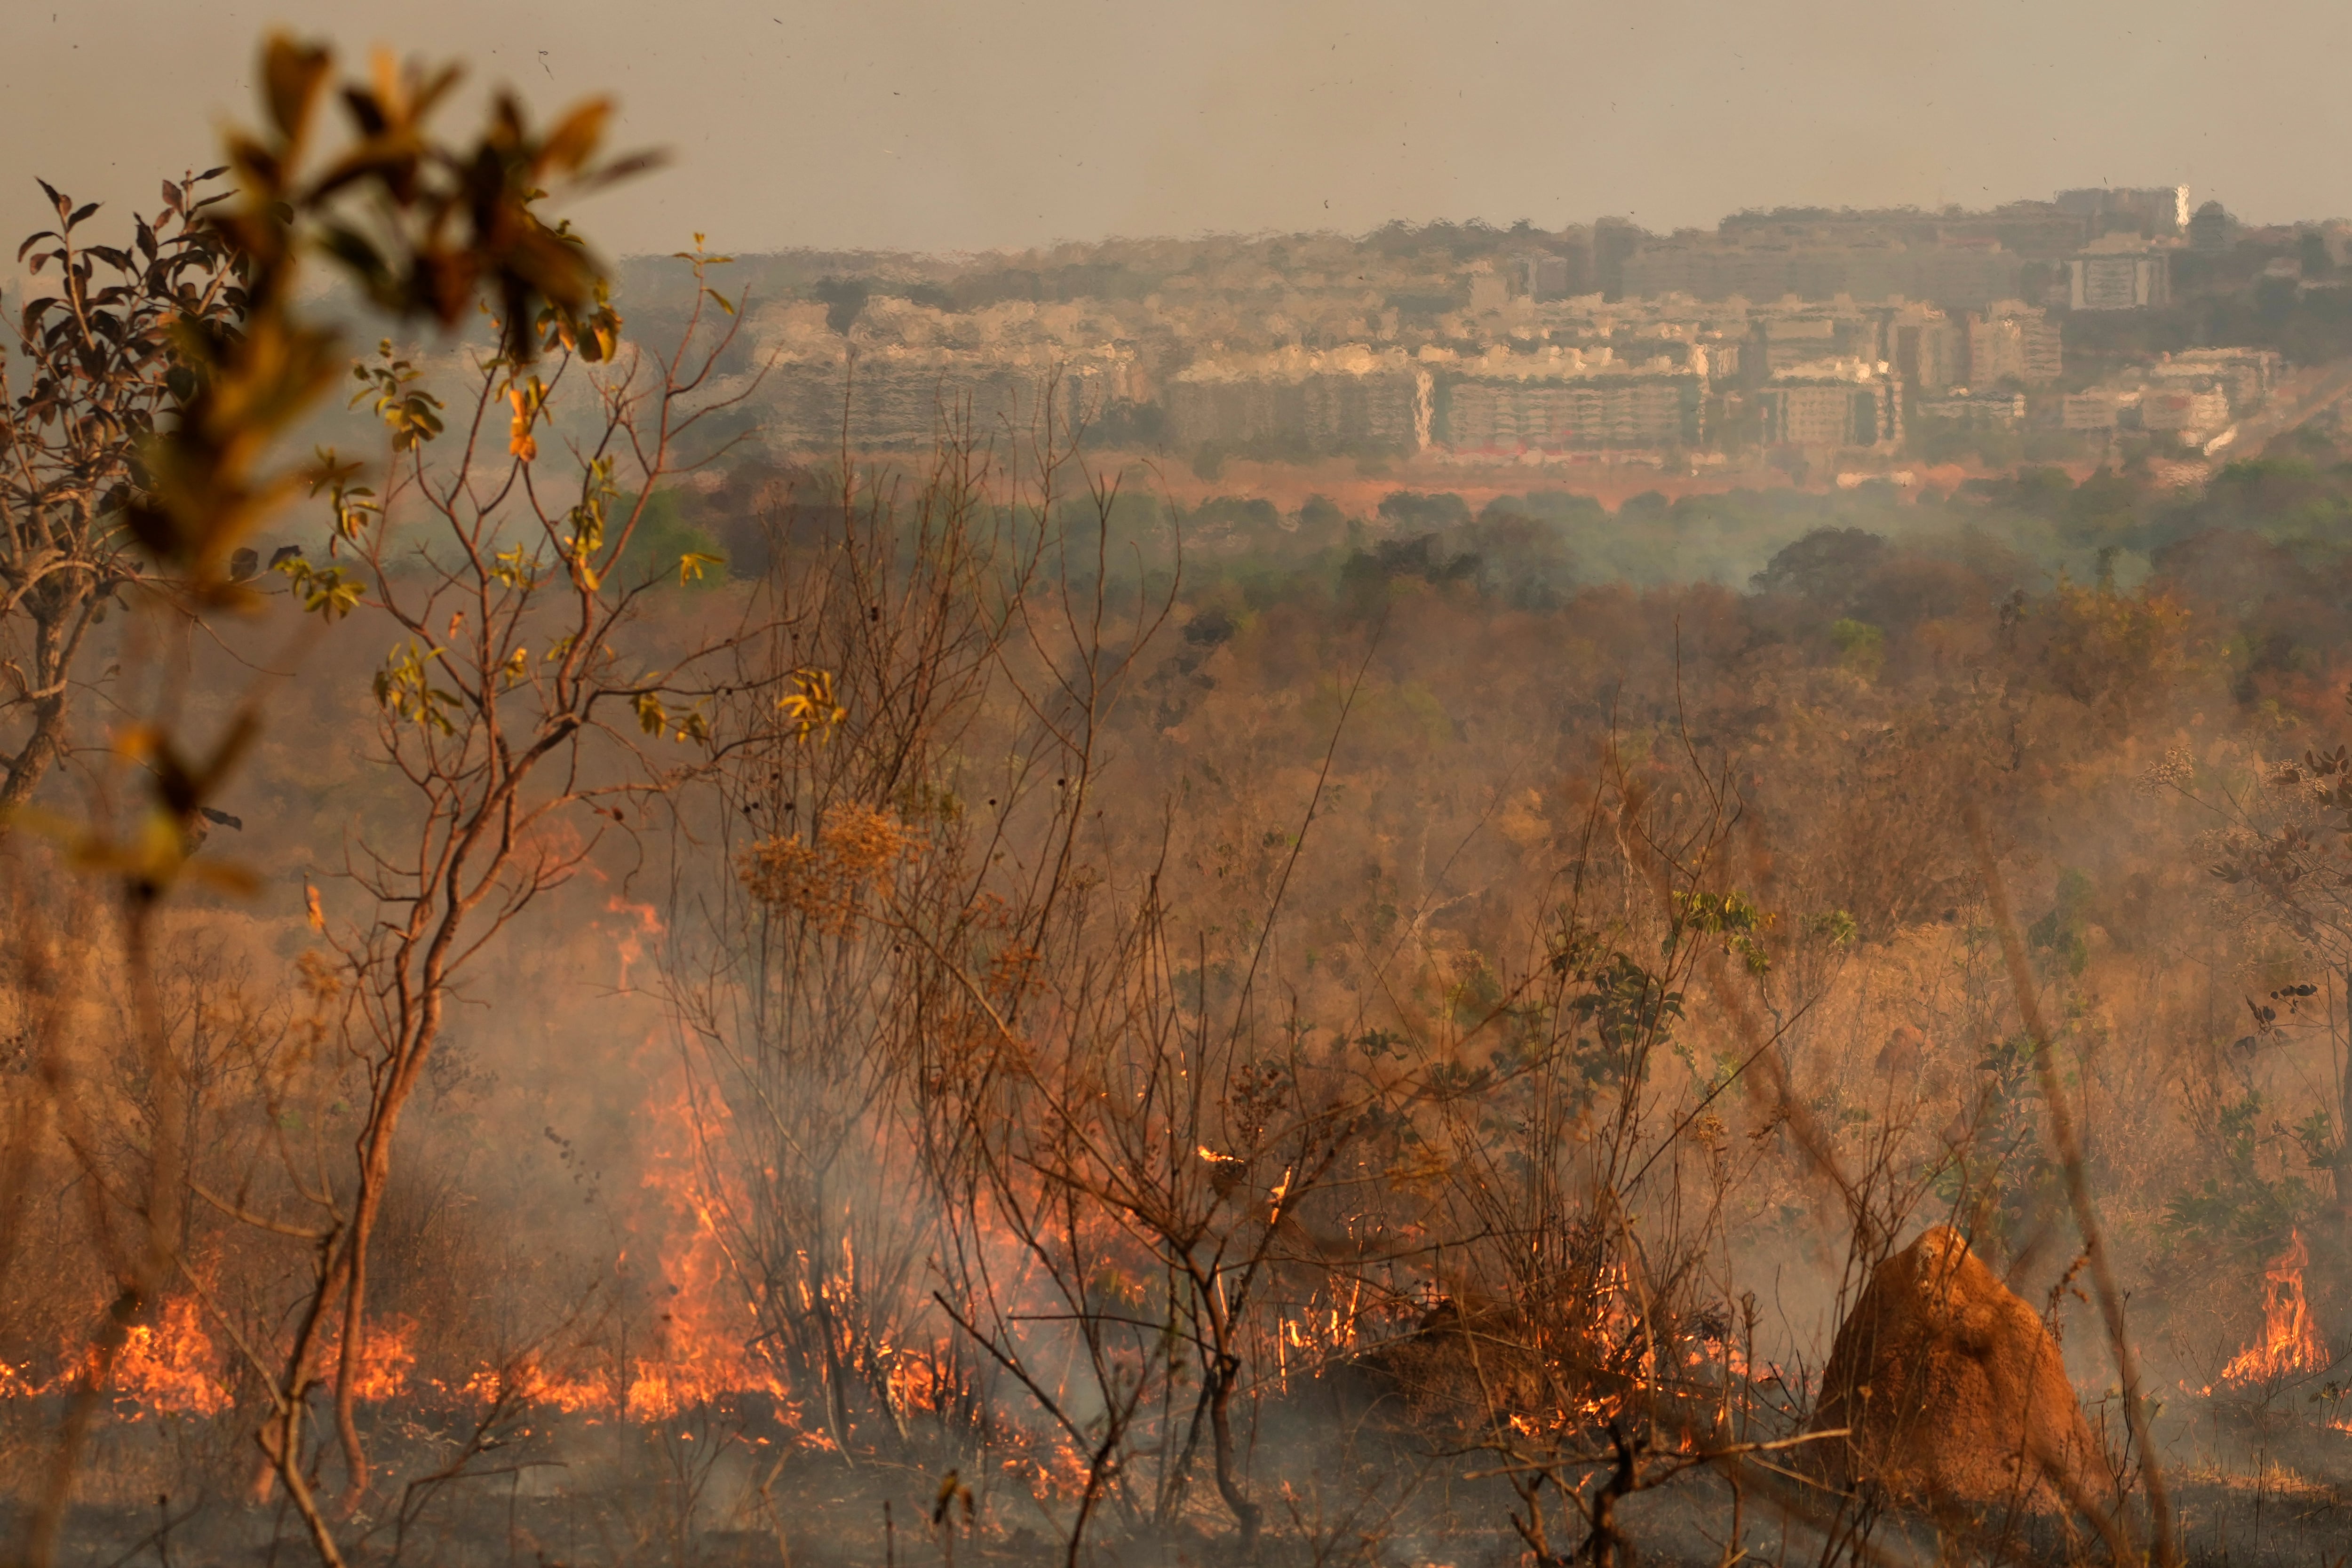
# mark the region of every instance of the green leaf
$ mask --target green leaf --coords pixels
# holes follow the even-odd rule
[[[273,569],[290,579],[293,592],[300,597],[306,612],[320,614],[331,622],[346,616],[364,600],[365,584],[337,567],[320,570],[300,555],[292,555],[278,563]]]

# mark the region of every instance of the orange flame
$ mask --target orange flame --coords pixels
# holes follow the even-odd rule
[[[220,1378],[219,1356],[201,1323],[197,1302],[183,1297],[167,1302],[157,1323],[133,1324],[115,1361],[111,1384],[117,1394],[153,1410],[209,1415],[226,1408],[232,1401]]]
[[[502,1396],[512,1396],[526,1405],[556,1409],[567,1414],[609,1412],[614,1403],[609,1381],[600,1377],[572,1377],[545,1370],[536,1358],[528,1358],[505,1372],[487,1368],[477,1372],[460,1387],[460,1394],[485,1405]]]
[[[2222,1369],[2221,1382],[2241,1384],[2280,1379],[2294,1373],[2316,1371],[2327,1365],[2330,1359],[2312,1321],[2305,1296],[2304,1272],[2309,1257],[2298,1231],[2291,1231],[2290,1247],[2266,1268],[2264,1274],[2264,1327],[2260,1340],[2245,1348]]]
[[[363,1402],[379,1403],[396,1398],[407,1392],[415,1356],[411,1344],[417,1325],[404,1318],[385,1324],[370,1323],[363,1325],[357,1376],[354,1381],[354,1397]],[[331,1369],[340,1367],[340,1344],[331,1342],[323,1362]]]
[[[658,1258],[656,1279],[664,1308],[651,1335],[632,1332],[620,1361],[579,1361],[551,1351],[499,1367],[420,1366],[419,1347],[430,1334],[404,1317],[367,1325],[352,1393],[366,1404],[435,1398],[483,1405],[500,1398],[588,1417],[656,1421],[737,1394],[769,1395],[798,1444],[830,1448],[834,1438],[801,1420],[801,1404],[761,1347],[761,1321],[732,1251],[731,1218],[745,1206],[708,1153],[725,1135],[726,1107],[680,1070],[664,1104],[657,1101],[635,1226],[646,1244],[631,1251]],[[163,1302],[152,1321],[132,1326],[108,1380],[126,1419],[163,1411],[213,1415],[234,1411],[225,1357],[209,1334],[196,1299]],[[902,1415],[938,1406],[957,1396],[945,1342],[928,1347],[884,1346],[876,1367],[887,1376],[890,1404]],[[64,1371],[46,1379],[33,1366],[0,1362],[0,1403],[58,1393],[82,1384],[92,1372],[79,1345],[63,1354]],[[615,938],[623,984],[661,924],[655,910],[614,897],[607,912],[625,917]],[[845,1237],[840,1257],[814,1283],[814,1294],[845,1304],[860,1287],[858,1262]],[[1082,1457],[1042,1452],[1037,1463],[1059,1486],[1085,1474]],[[341,1350],[331,1331],[317,1348],[316,1367],[333,1378]],[[649,1055],[667,1056],[667,1047],[649,1039]]]
[[[767,1363],[749,1350],[761,1332],[757,1316],[738,1281],[723,1224],[730,1208],[725,1194],[711,1190],[713,1174],[698,1155],[707,1147],[711,1121],[724,1119],[724,1107],[698,1104],[690,1086],[682,1084],[668,1104],[654,1113],[657,1133],[642,1184],[656,1200],[667,1238],[660,1249],[660,1274],[673,1293],[655,1343],[631,1366],[625,1404],[626,1414],[637,1419],[663,1418],[723,1394],[757,1391],[783,1400],[790,1392]]]
[[[222,1377],[221,1357],[203,1327],[196,1301],[181,1298],[165,1302],[155,1321],[131,1324],[112,1363],[106,1385],[118,1401],[137,1406],[131,1415],[150,1411],[212,1415],[234,1404]],[[97,1372],[94,1353],[78,1349],[63,1358],[68,1367],[52,1379],[37,1380],[30,1367],[0,1363],[0,1399],[33,1398],[80,1387]]]

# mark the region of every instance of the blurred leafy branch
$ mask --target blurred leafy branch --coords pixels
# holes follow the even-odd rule
[[[603,267],[576,233],[535,210],[552,190],[579,195],[651,166],[651,155],[599,159],[611,103],[591,99],[536,130],[512,93],[499,93],[471,139],[445,140],[430,123],[459,79],[459,69],[376,57],[367,78],[337,83],[331,51],[279,35],[265,43],[260,71],[264,124],[228,135],[226,164],[166,185],[155,217],[135,216],[129,246],[90,245],[79,237],[98,204],[77,205],[44,183],[59,221],[19,247],[55,289],[27,302],[14,326],[26,382],[21,393],[0,379],[0,622],[15,643],[21,620],[33,668],[0,663],[0,710],[23,710],[25,730],[0,756],[0,833],[69,743],[70,668],[89,631],[125,588],[142,588],[179,620],[247,605],[257,560],[247,541],[299,490],[328,491],[346,537],[374,505],[354,465],[285,460],[276,449],[344,374],[343,332],[299,308],[305,268],[315,259],[354,283],[396,321],[454,327],[480,301],[494,305],[503,357],[520,366],[557,345],[592,363],[611,357],[621,328]],[[252,729],[249,705],[199,764],[166,712],[147,713],[113,751],[148,772],[149,821],[118,842],[96,831],[79,836],[82,859],[124,873],[142,898],[167,889],[184,863],[184,829],[225,779]],[[360,395],[392,431],[396,453],[440,432],[439,405],[386,342],[378,364],[354,366]],[[307,607],[339,616],[361,602],[361,586],[340,572],[280,562]],[[329,99],[341,107],[341,135],[330,125]]]

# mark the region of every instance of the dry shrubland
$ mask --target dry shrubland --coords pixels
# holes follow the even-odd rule
[[[2128,1485],[2137,1460],[2044,1096],[2063,1095],[2128,1321],[2158,1457],[2194,1476],[2284,1443],[2323,1475],[2342,1234],[2333,873],[2336,679],[2250,701],[2228,614],[2192,581],[2026,591],[1921,552],[1881,577],[1939,576],[1939,600],[1854,650],[1803,592],[1591,585],[1530,607],[1444,574],[1235,587],[1232,561],[1177,564],[1168,531],[1119,545],[1120,500],[1046,444],[1003,461],[967,438],[924,473],[796,476],[771,509],[765,574],[652,591],[617,626],[661,661],[715,626],[737,626],[683,771],[548,828],[564,867],[447,990],[452,1016],[380,1202],[362,1338],[348,1361],[331,1309],[313,1332],[322,1400],[349,1367],[369,1474],[327,1526],[354,1554],[448,1550],[495,1478],[530,1508],[498,1527],[583,1553],[705,1555],[751,1533],[856,1559],[890,1530],[1016,1553],[1112,1552],[1157,1538],[1266,1553],[1490,1549],[1700,1552],[1732,1527],[1871,1553],[1901,1519],[1740,1456],[1801,1432],[1838,1320],[1874,1265],[1930,1224],[1950,1224],[2061,1331],[2072,1374]],[[75,1496],[93,1531],[136,1532],[149,1494],[267,1504],[251,1434],[316,1277],[317,1214],[341,1214],[382,1069],[351,1003],[366,964],[332,925],[398,903],[346,870],[415,811],[352,745],[371,728],[366,646],[335,632],[281,703],[198,857],[252,865],[263,890],[191,893],[158,919],[151,963],[182,1085],[176,1282],[134,1310]],[[121,921],[37,835],[12,835],[11,1039],[9,1441],[35,1476],[156,1151],[158,1107],[121,992],[82,981],[123,964]],[[2313,1343],[2242,1363],[2269,1331],[2260,1272],[2305,1237]],[[1986,826],[2046,1043],[2022,1014],[1969,817]],[[226,626],[222,667],[272,641],[268,618]],[[331,1428],[307,1461],[327,1496],[349,1483]],[[2106,1550],[2027,1532],[1994,1551]]]

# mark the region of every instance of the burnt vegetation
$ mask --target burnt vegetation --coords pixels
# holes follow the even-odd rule
[[[2187,493],[2141,473],[2031,471],[1942,495],[1588,500],[1395,493],[1366,515],[1236,496],[1189,509],[1095,458],[1087,409],[1043,395],[1019,428],[981,429],[950,407],[924,459],[806,468],[764,458],[742,411],[757,376],[722,256],[672,258],[692,301],[640,342],[579,237],[541,220],[541,187],[608,179],[593,104],[541,132],[500,102],[474,142],[436,140],[439,74],[384,72],[330,107],[331,59],[281,40],[264,55],[266,126],[122,233],[62,196],[10,349],[0,500],[0,1513],[12,1561],[606,1563],[1981,1562],[2303,1561],[2344,1550],[2352,1228],[2352,733],[2341,534],[2352,475],[2321,435]],[[391,337],[360,355],[301,301],[306,266],[362,291]],[[267,438],[331,427],[371,443],[299,461]]]

